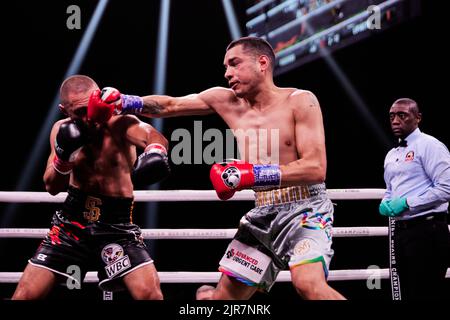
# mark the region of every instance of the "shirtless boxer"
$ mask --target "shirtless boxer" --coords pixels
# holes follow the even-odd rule
[[[245,137],[236,137],[241,153],[245,155],[243,160],[212,165],[210,175],[211,181],[219,197],[223,200],[231,198],[236,191],[252,188],[256,191],[256,206],[241,219],[238,231],[222,259],[219,269],[223,274],[216,288],[200,288],[196,298],[229,299],[249,299],[258,289],[269,291],[281,269],[289,267],[296,290],[304,299],[345,299],[342,295],[330,287],[326,281],[330,262],[333,255],[331,234],[333,218],[333,206],[327,195],[324,182],[326,173],[326,151],[322,116],[318,100],[311,92],[294,88],[280,88],[273,83],[274,52],[270,45],[260,38],[246,37],[232,42],[227,48],[224,60],[225,76],[231,88],[214,87],[197,94],[193,94],[182,97],[158,96],[154,95],[142,97],[123,95],[116,91],[117,102],[104,101],[99,94],[91,96],[92,121],[102,121],[114,114],[132,113],[152,117],[165,117],[183,115],[204,115],[217,112],[232,129],[250,130],[279,130],[279,141],[270,142],[279,144],[279,159],[263,159],[259,156],[264,150],[258,150],[258,144]]]
[[[12,298],[21,300],[45,298],[55,284],[61,282],[79,286],[87,271],[98,270],[99,287],[108,291],[112,291],[127,288],[134,299],[162,299],[158,275],[152,260],[148,253],[139,227],[132,222],[133,199],[133,184],[144,182],[148,184],[158,181],[168,174],[170,170],[167,159],[167,140],[152,127],[132,115],[120,115],[112,117],[101,125],[87,122],[87,114],[89,95],[99,87],[91,78],[81,75],[76,75],[66,79],[60,89],[61,111],[68,117],[55,123],[50,134],[51,151],[43,178],[46,189],[50,194],[55,195],[63,191],[68,191],[68,195],[61,209],[54,214],[51,228],[25,269]],[[81,271],[81,279],[71,277],[76,267]],[[137,159],[136,148],[145,149]]]

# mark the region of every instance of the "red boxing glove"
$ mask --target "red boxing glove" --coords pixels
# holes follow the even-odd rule
[[[88,120],[93,122],[100,123],[105,123],[111,118],[113,114],[119,114],[122,109],[121,96],[120,92],[116,89],[108,87],[101,90],[97,89],[92,92],[89,98],[87,110],[87,114]]]
[[[218,196],[222,200],[228,200],[233,196],[235,192],[253,187],[254,181],[253,165],[245,162],[232,162],[228,163],[222,163],[213,165],[210,171],[210,179]]]
[[[140,114],[143,109],[143,99],[138,96],[121,94],[117,89],[110,87],[106,87],[101,90],[94,90],[90,96],[88,104],[88,120],[97,123],[106,123],[113,115],[120,114]]]
[[[241,161],[232,161],[227,163],[214,164],[211,169],[210,174],[210,178],[214,188],[219,198],[223,200],[226,200],[232,197],[236,191],[252,188],[256,190],[263,190],[280,187],[281,179],[281,171],[279,165],[274,164],[264,165],[255,164],[255,165]]]

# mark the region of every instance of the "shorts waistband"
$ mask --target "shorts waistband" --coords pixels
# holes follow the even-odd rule
[[[114,197],[87,193],[77,188],[70,186],[68,190],[68,194],[62,206],[62,211],[67,217],[75,219],[80,222],[85,222],[92,223],[96,222],[113,223],[132,223],[133,198],[119,197]]]
[[[261,191],[255,192],[255,206],[262,206],[279,204],[295,202],[308,199],[315,196],[322,194],[326,194],[326,187],[324,183],[320,184],[298,186],[294,186],[271,190],[265,191]]]

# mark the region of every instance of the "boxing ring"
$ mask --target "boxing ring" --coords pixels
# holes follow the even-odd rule
[[[135,202],[157,202],[208,201],[220,201],[214,190],[150,190],[148,191],[134,191]],[[238,229],[142,229],[142,236],[146,239],[232,239]],[[160,283],[217,283],[220,277],[221,272],[169,272],[159,271]],[[45,192],[0,192],[0,202],[27,203],[62,203],[66,197],[68,193],[61,193],[56,196],[52,196]],[[389,268],[385,269],[364,269],[330,270],[328,280],[334,281],[381,279],[390,279]],[[382,199],[385,189],[327,189],[328,194],[331,200],[367,200]],[[333,237],[373,237],[388,236],[388,226],[384,227],[333,227]],[[43,238],[50,229],[29,228],[0,228],[0,238]],[[0,283],[17,283],[23,272],[0,272]],[[254,201],[254,192],[250,190],[245,190],[237,193],[229,201]],[[276,282],[291,282],[290,271],[281,271],[277,278]],[[97,272],[88,272],[84,280],[85,284],[98,282]],[[446,277],[450,279],[450,267],[447,271]]]

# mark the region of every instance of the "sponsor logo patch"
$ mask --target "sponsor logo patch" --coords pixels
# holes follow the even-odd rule
[[[405,161],[406,162],[413,161],[414,159],[414,151],[410,151],[406,154]]]
[[[302,255],[307,253],[310,249],[310,241],[307,239],[303,239],[296,244],[294,248],[294,255]]]
[[[125,270],[130,268],[131,264],[128,256],[124,254],[124,250],[119,244],[112,243],[105,246],[102,250],[101,255],[102,259],[107,265],[105,268],[106,273],[108,278],[111,278]]]
[[[37,256],[37,260],[44,261],[46,261],[47,255],[43,254],[38,254]]]
[[[232,189],[234,189],[239,185],[241,178],[241,174],[239,170],[235,167],[229,167],[222,173],[221,177],[226,186]]]
[[[234,239],[230,244],[219,264],[232,272],[245,278],[255,283],[260,283],[272,259],[255,248],[246,245]]]

